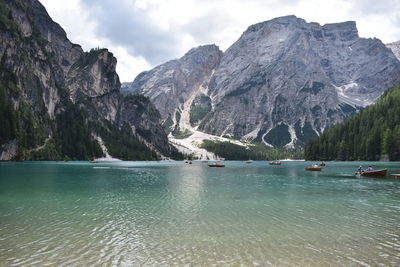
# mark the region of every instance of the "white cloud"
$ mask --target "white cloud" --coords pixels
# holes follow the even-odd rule
[[[123,77],[127,78],[123,81],[131,81],[134,79],[131,77],[136,77],[138,74],[144,70],[150,69],[151,67],[147,61],[142,57],[135,57],[130,55],[124,47],[118,46],[119,47],[114,47],[113,51],[112,51],[114,55],[118,60],[117,69],[117,71],[122,81]]]
[[[58,1],[52,0],[40,0],[45,7],[49,14],[55,22],[59,23],[65,30],[69,39],[73,42],[81,45],[84,50],[89,50],[94,47],[101,46],[101,41],[95,34],[95,22],[88,12],[87,13],[80,3],[80,0],[62,0]]]
[[[53,19],[65,29],[71,41],[82,45],[85,50],[95,47],[107,47],[118,58],[117,70],[122,81],[132,81],[138,73],[168,60],[182,56],[186,51],[195,46],[212,43],[219,45],[224,50],[240,37],[241,33],[250,25],[284,15],[295,15],[309,22],[313,21],[322,24],[356,20],[360,36],[368,38],[377,37],[386,43],[400,40],[400,1],[396,0],[329,0],[243,0],[121,0],[117,1],[107,0],[41,0]]]

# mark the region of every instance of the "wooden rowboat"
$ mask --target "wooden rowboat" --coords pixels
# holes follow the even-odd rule
[[[225,165],[220,163],[214,163],[212,164],[208,164],[209,167],[225,167]]]
[[[386,176],[387,174],[387,169],[380,169],[382,170],[367,171],[363,171],[359,174],[360,176],[369,177],[379,177]]]
[[[321,171],[322,168],[320,167],[305,167],[305,170],[310,171]]]

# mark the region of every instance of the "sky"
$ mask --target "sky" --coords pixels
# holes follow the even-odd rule
[[[73,42],[81,45],[85,52],[95,47],[108,48],[118,60],[117,69],[121,82],[131,82],[141,72],[152,68],[169,60],[181,57],[191,48],[207,44],[216,44],[223,51],[233,44],[250,25],[282,16],[293,15],[304,19],[308,22],[317,22],[321,24],[341,22],[351,20],[356,22],[358,30],[360,36],[366,38],[380,38],[384,43],[388,43],[400,40],[400,0],[39,0],[46,8],[52,19],[61,25],[67,33],[69,39]]]

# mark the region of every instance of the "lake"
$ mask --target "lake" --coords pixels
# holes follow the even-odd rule
[[[2,162],[0,166],[0,266],[168,266],[172,265],[209,266],[240,266],[338,266],[394,266],[400,264],[400,179],[357,178],[353,175],[358,165],[390,168],[388,173],[400,173],[400,162],[327,162],[327,166],[320,172],[308,172],[303,169],[311,163],[303,162],[285,162],[280,166],[269,166],[266,161],[249,164],[242,162],[225,162],[226,168],[209,168],[205,162],[195,162],[191,165],[180,162],[122,162],[93,164],[86,162]]]

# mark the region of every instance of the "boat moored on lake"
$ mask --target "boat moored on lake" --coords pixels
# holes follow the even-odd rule
[[[310,171],[320,171],[323,169],[319,166],[311,166],[309,167],[305,167],[305,170]]]
[[[367,171],[363,171],[360,173],[356,172],[356,175],[366,177],[385,177],[387,174],[387,169],[383,169],[379,170]]]
[[[305,170],[310,171],[320,171],[323,169],[320,167],[305,167]]]
[[[220,163],[214,162],[216,163],[208,164],[209,167],[225,167],[225,165]]]
[[[281,162],[279,161],[273,161],[268,163],[270,164],[268,165],[281,165]]]

